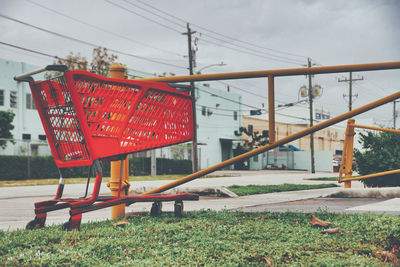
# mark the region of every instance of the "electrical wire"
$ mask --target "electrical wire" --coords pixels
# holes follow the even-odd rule
[[[231,102],[239,104],[245,106],[249,107],[254,108],[257,110],[264,110],[265,112],[265,109],[260,108],[237,101],[227,98],[220,96],[202,89],[198,88],[196,88],[200,91],[202,91],[216,97],[224,99]],[[285,114],[275,112],[275,114],[276,114],[287,117],[304,120],[308,121],[309,119],[302,117],[301,117]],[[319,120],[313,119],[313,121],[317,122],[321,122]]]
[[[43,32],[44,32],[66,39],[73,41],[93,47],[103,47],[105,46],[103,46],[86,41],[72,37],[52,31],[33,25],[28,23],[8,16],[0,13],[0,17],[4,18],[5,19],[13,21],[17,23],[22,24],[29,27],[34,28]],[[177,68],[186,69],[186,67],[184,67],[177,65],[159,61],[140,56],[133,54],[105,47],[111,52],[112,52],[139,59],[155,63],[160,64],[171,66]]]
[[[298,64],[303,64],[303,62],[298,60],[291,59],[286,57],[279,56],[269,53],[264,52],[251,48],[229,42],[220,38],[214,37],[214,36],[203,33],[200,34],[203,35],[213,39],[216,40],[244,49],[246,49],[250,51],[262,54],[269,56],[268,59],[277,60],[278,61],[283,61],[279,59],[283,59],[287,61],[284,62],[286,62],[293,61],[289,63]],[[163,16],[161,16],[155,12],[151,10],[142,7],[138,5],[126,0],[121,0],[128,4],[145,11],[153,15],[166,20],[167,21],[176,25],[182,27],[181,23],[177,23],[177,22]],[[275,59],[274,58],[270,57],[275,57]]]
[[[281,56],[277,56],[269,53],[257,51],[257,50],[232,43],[210,35],[201,33],[209,38],[210,38],[227,43],[233,46],[239,47],[240,49],[235,48],[222,44],[216,43],[206,39],[202,39],[207,43],[233,50],[237,52],[264,58],[271,60],[297,65],[302,65],[302,61],[286,58]],[[108,3],[135,15],[152,22],[158,25],[173,31],[175,32],[182,33],[176,29],[161,23],[140,13],[134,11],[118,4],[109,0],[103,0]],[[130,1],[122,0],[123,1],[158,17],[159,18],[164,19],[181,27],[185,27],[184,26],[170,20],[170,19],[166,18],[132,3]],[[242,50],[241,49],[246,49],[251,52]]]
[[[153,46],[134,39],[128,38],[127,36],[123,35],[117,33],[97,26],[76,18],[60,12],[41,4],[35,2],[31,0],[24,0],[32,4],[49,11],[79,23],[109,34],[124,39],[133,43],[139,44],[145,47],[149,47],[154,49],[160,51],[167,53],[176,55],[181,57],[185,56],[171,51],[156,47]]]
[[[202,89],[201,89],[197,87],[197,90],[210,94],[212,96],[214,96],[231,102],[243,105],[244,106],[245,106],[256,109],[257,110],[261,109],[260,108],[237,101],[221,96],[218,95],[214,93],[212,93],[206,90]]]
[[[280,62],[284,62],[297,65],[301,65],[305,63],[299,60],[295,60],[288,58],[284,57],[280,57],[269,53],[261,52],[257,50],[232,43],[222,39],[211,36],[207,34],[201,33],[203,35],[207,37],[221,42],[229,45],[238,47],[238,48],[247,50],[249,51],[245,51],[237,49],[234,51],[238,51],[252,55],[261,56],[268,59]],[[202,40],[215,45],[222,46],[231,49],[233,48],[227,46],[220,43],[216,43],[212,41],[205,39]]]
[[[22,50],[33,53],[38,54],[44,56],[53,58],[58,59],[67,60],[53,55],[52,55],[42,52],[26,48],[11,44],[0,41],[0,44],[11,47]]]
[[[157,21],[147,17],[143,15],[125,7],[115,3],[109,0],[103,0],[106,2],[121,9],[125,10],[125,11],[140,17],[144,19],[152,22],[158,25],[173,31],[178,33],[181,34],[181,31],[180,31],[176,29],[161,23]]]
[[[235,41],[255,47],[266,50],[274,52],[288,55],[301,58],[309,58],[305,56],[292,53],[286,52],[279,50],[270,48],[263,46],[258,45],[250,42],[241,40],[227,35],[222,34],[193,23],[190,23],[192,25],[196,27],[212,33],[219,36]],[[175,19],[182,22],[187,23],[189,22],[176,16],[166,12],[141,0],[135,0],[138,2],[146,6],[150,7],[150,8]]]

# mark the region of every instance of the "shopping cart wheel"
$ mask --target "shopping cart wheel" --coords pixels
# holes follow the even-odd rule
[[[46,216],[47,215],[46,213],[42,213],[35,216],[35,219],[31,220],[26,226],[27,231],[28,230],[31,230],[37,228],[43,228],[45,226]]]
[[[70,231],[71,230],[70,227],[70,221],[67,222],[62,225],[62,230],[66,231]]]
[[[182,217],[183,215],[183,207],[184,209],[183,202],[181,201],[176,201],[174,205],[174,213],[176,217]]]
[[[160,202],[154,202],[152,205],[151,209],[150,214],[152,217],[157,217],[161,216],[162,210],[162,203]]]
[[[80,230],[80,225],[82,217],[82,214],[77,214],[70,217],[69,221],[63,224],[62,229],[66,231],[70,231],[76,229]]]

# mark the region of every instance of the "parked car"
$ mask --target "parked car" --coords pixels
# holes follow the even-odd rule
[[[340,166],[341,162],[341,157],[335,157],[334,159],[333,157],[333,163],[332,161],[334,168],[336,166]]]

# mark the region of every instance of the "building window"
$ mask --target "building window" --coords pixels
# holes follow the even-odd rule
[[[26,108],[29,109],[36,109],[35,102],[34,102],[31,94],[26,94]]]
[[[206,113],[206,107],[204,106],[202,106],[202,115],[205,116],[206,116],[207,111]]]
[[[10,91],[10,108],[17,108],[17,92],[15,91]]]
[[[0,90],[0,106],[4,106],[4,90]]]
[[[235,121],[236,119],[237,121],[238,116],[237,111],[234,111],[233,117]]]
[[[22,139],[25,140],[31,140],[31,134],[29,134],[23,133],[22,135]]]
[[[253,156],[253,160],[254,162],[258,162],[258,158],[259,160],[258,155],[254,155],[256,156]]]
[[[39,134],[38,136],[39,140],[44,141],[46,141],[46,135],[43,135]]]

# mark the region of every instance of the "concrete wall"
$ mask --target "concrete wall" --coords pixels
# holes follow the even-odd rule
[[[328,172],[332,172],[333,170],[333,152],[331,151],[315,151],[314,158],[315,156],[315,170],[317,171]],[[303,170],[311,170],[311,152],[309,151],[295,151],[294,154],[294,169]]]
[[[259,154],[259,155],[250,159],[250,169],[265,169],[267,166],[272,167],[299,170],[311,170],[311,151],[269,151]],[[332,151],[316,151],[314,156],[315,158],[315,167],[316,171],[329,172],[333,172],[333,163],[332,165],[333,156]]]

